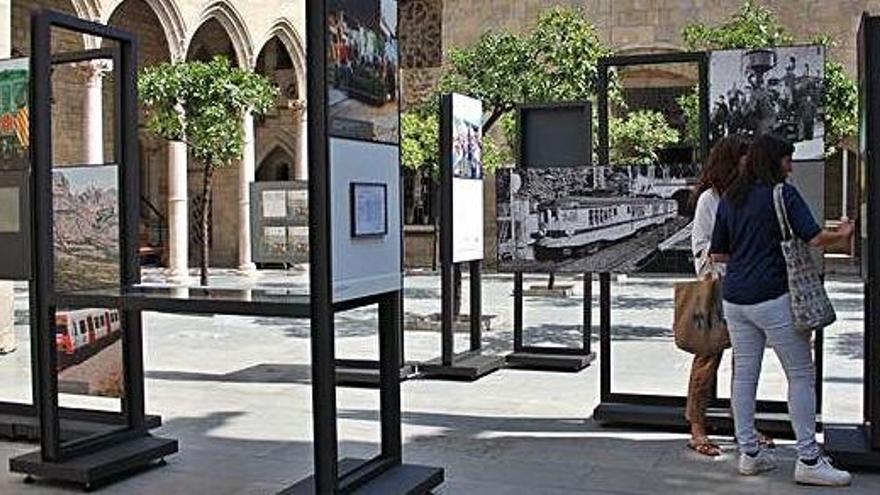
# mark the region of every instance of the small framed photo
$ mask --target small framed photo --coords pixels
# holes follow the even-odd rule
[[[381,237],[387,235],[388,231],[387,202],[387,184],[380,183],[352,182],[350,186],[351,226],[351,236],[355,238],[374,237]]]

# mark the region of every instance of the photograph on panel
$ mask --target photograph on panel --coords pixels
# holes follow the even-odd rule
[[[825,129],[823,102],[825,49],[820,46],[796,46],[742,50],[713,51],[710,56],[709,87],[710,117],[710,139],[713,143],[730,134],[744,134],[750,136],[774,134],[792,142],[795,146],[794,160],[814,160],[823,158]]]
[[[330,132],[331,136],[389,143],[399,143],[399,101],[398,80],[399,59],[397,31],[397,0],[328,0],[328,96]]]

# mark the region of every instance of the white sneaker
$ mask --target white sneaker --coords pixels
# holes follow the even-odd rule
[[[753,476],[776,469],[776,464],[772,456],[765,450],[761,449],[756,456],[752,457],[742,452],[739,457],[739,474],[747,476]]]
[[[834,487],[851,485],[852,477],[849,472],[835,468],[825,456],[821,456],[815,465],[811,466],[804,464],[800,459],[796,463],[794,477],[797,484]]]

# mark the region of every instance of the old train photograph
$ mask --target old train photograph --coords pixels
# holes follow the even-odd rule
[[[498,242],[499,269],[506,271],[547,272],[608,272],[625,273],[637,271],[650,261],[664,242],[682,236],[690,224],[690,191],[698,172],[697,165],[668,166],[664,165],[643,165],[639,166],[608,166],[508,169],[499,172],[497,188]]]

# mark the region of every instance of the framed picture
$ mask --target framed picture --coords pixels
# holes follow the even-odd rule
[[[355,238],[385,236],[388,232],[387,201],[387,185],[383,183],[375,183],[353,182],[350,186],[351,224],[351,236]]]

